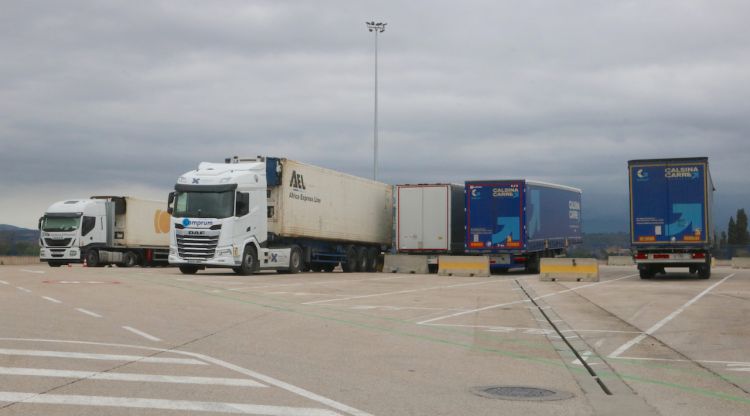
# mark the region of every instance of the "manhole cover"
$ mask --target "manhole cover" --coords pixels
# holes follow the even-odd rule
[[[553,400],[561,400],[573,397],[570,393],[554,390],[542,388],[522,386],[482,386],[473,388],[472,392],[477,395],[488,398],[511,400],[546,401]]]

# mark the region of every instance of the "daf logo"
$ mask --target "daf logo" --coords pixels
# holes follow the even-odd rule
[[[205,232],[203,231],[193,231],[191,230],[186,233],[189,235],[205,235]]]

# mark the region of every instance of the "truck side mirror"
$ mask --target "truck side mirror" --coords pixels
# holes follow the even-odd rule
[[[168,197],[167,212],[167,213],[172,214],[173,212],[173,205],[175,198],[175,192],[170,192]]]
[[[38,229],[41,230],[42,228],[42,224],[44,217],[40,217],[38,221]]]

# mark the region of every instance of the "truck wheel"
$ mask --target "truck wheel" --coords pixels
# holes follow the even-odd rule
[[[252,275],[258,268],[258,259],[256,250],[254,246],[249,245],[244,249],[242,264],[236,268],[240,271],[236,271],[238,274],[247,276],[248,275]]]
[[[98,251],[94,249],[92,249],[87,251],[84,258],[88,267],[98,267],[100,266],[99,255]]]
[[[303,269],[303,264],[302,251],[300,247],[295,245],[291,248],[290,252],[289,267],[289,273],[294,274],[298,273]]]
[[[698,275],[700,279],[709,279],[711,275],[711,268],[710,264],[706,264],[702,266],[699,266]]]
[[[198,270],[198,266],[186,265],[181,265],[180,264],[179,269],[182,274],[193,275],[191,274],[196,274]]]
[[[357,247],[357,258],[355,270],[357,272],[366,272],[367,270],[368,259],[367,256],[367,247]]]
[[[539,274],[540,272],[540,258],[538,255],[534,255],[529,257],[526,264],[525,269],[526,272],[532,274]]]
[[[353,246],[348,246],[346,252],[346,261],[342,263],[342,270],[347,273],[356,271],[357,266],[358,252],[357,248]]]
[[[654,277],[655,275],[651,269],[650,268],[646,268],[644,269],[639,269],[639,274],[641,279],[650,279]]]
[[[136,253],[132,252],[126,252],[123,256],[123,267],[133,267],[137,265],[138,265],[139,261],[138,255]]]
[[[367,262],[365,272],[375,272],[377,268],[377,262],[379,253],[379,249],[374,247],[367,248]]]
[[[62,263],[54,262],[48,262],[49,267],[59,267],[63,264]]]

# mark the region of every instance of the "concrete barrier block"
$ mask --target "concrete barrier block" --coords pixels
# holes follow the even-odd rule
[[[743,269],[745,269],[750,268],[750,257],[733,257],[731,260],[731,264],[732,268]]]
[[[599,266],[597,260],[592,258],[542,258],[540,268],[540,281],[569,281],[592,282],[599,281]]]
[[[438,274],[442,276],[486,277],[490,277],[490,267],[489,256],[439,256],[438,261]]]
[[[429,274],[427,256],[425,255],[388,254],[385,254],[383,269],[383,272],[388,273],[400,273],[423,274]]]
[[[27,265],[40,264],[39,256],[0,256],[0,265]]]
[[[608,256],[607,265],[614,266],[630,266],[636,264],[631,256]]]

